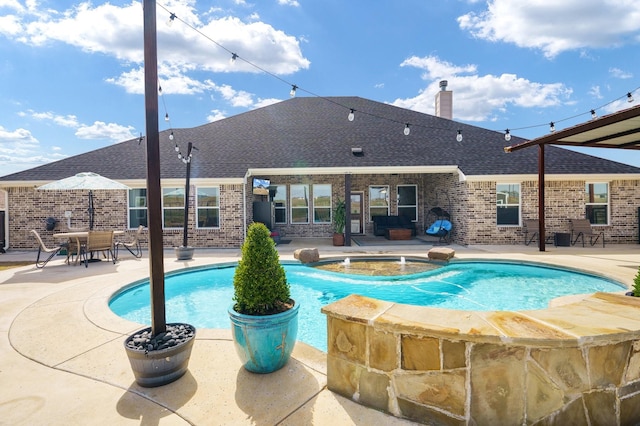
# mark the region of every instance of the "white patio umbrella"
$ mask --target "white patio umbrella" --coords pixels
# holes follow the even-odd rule
[[[39,190],[89,190],[89,208],[88,206],[90,229],[93,229],[94,219],[94,215],[93,190],[127,190],[131,188],[116,181],[107,178],[95,173],[89,172],[82,172],[70,177],[48,183],[37,188]]]

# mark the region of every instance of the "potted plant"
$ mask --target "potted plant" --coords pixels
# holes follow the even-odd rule
[[[634,283],[633,287],[631,291],[626,292],[626,295],[631,296],[640,297],[640,266],[635,277],[634,278]]]
[[[344,233],[346,218],[346,205],[344,200],[338,199],[334,207],[332,221],[333,219],[333,246],[343,246],[345,241]]]
[[[247,236],[242,246],[242,256],[236,268],[234,276],[234,301],[228,309],[236,351],[246,370],[257,373],[270,373],[283,367],[289,359],[297,338],[299,304],[290,298],[290,287],[273,240],[267,227],[263,223],[255,222],[249,226]]]

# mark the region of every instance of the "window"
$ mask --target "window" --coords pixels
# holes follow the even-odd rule
[[[608,225],[608,205],[609,201],[608,192],[608,183],[586,183],[585,190],[585,196],[586,218],[589,219],[590,223],[596,225]]]
[[[163,224],[164,228],[178,228],[184,226],[184,215],[185,199],[184,188],[163,188]]]
[[[129,219],[129,229],[135,229],[139,227],[139,225],[148,226],[146,188],[142,188],[140,189],[131,189],[129,192],[129,196],[128,207],[129,211],[128,215]]]
[[[309,186],[297,184],[298,185],[291,185],[290,187],[291,223],[309,223]]]
[[[219,187],[213,187],[200,188],[196,188],[196,212],[197,228],[219,228],[220,224],[220,206]]]
[[[398,185],[397,189],[398,193],[398,216],[404,216],[409,217],[413,222],[417,221],[418,208],[417,201],[417,185]]]
[[[389,215],[389,186],[369,186],[369,221],[372,221],[373,216],[385,216]]]
[[[274,205],[275,217],[275,224],[287,224],[287,189],[286,185],[273,185],[273,184],[269,187],[270,191],[276,190],[272,198],[272,201]]]
[[[331,185],[327,184],[316,184],[312,186],[313,192],[313,223],[331,223]]]
[[[518,226],[520,223],[520,184],[496,184],[497,208],[497,225],[501,226],[508,225]]]

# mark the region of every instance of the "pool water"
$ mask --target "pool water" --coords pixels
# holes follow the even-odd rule
[[[603,278],[561,269],[524,264],[487,262],[453,262],[443,267],[415,274],[392,276],[370,276],[326,271],[299,264],[284,264],[287,278],[291,285],[291,295],[300,305],[298,339],[326,352],[326,318],[320,311],[321,307],[353,294],[399,303],[453,309],[482,311],[491,310],[525,310],[546,308],[550,300],[565,295],[598,292],[615,292],[625,290],[622,285]],[[227,310],[232,303],[234,266],[217,267],[213,266],[166,275],[165,292],[167,322],[186,322],[198,328],[231,328]],[[148,280],[123,291],[112,298],[109,304],[113,312],[122,317],[141,324],[150,325],[150,291]]]

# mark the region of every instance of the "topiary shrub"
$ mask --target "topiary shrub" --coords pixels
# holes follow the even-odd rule
[[[640,267],[634,279],[633,294],[633,296],[640,297]]]
[[[242,246],[242,257],[236,268],[234,276],[234,310],[239,313],[247,315],[267,315],[283,312],[293,307],[293,302],[290,298],[290,287],[287,281],[284,269],[280,263],[279,256],[269,230],[264,224],[256,222],[249,225],[247,237]]]

